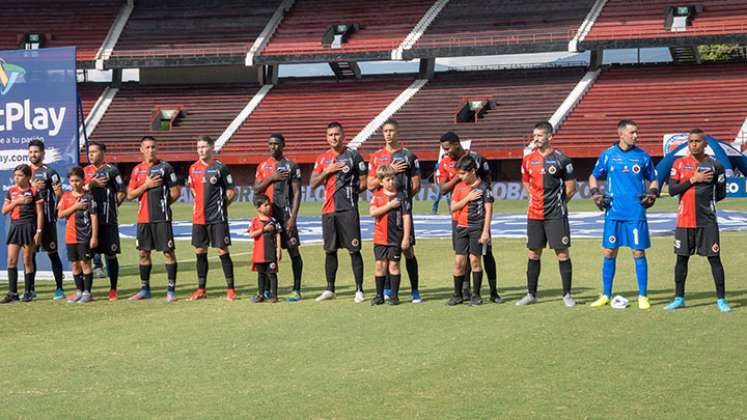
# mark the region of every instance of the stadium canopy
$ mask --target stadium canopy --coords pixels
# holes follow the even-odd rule
[[[716,139],[712,136],[706,135],[706,139],[708,146],[705,152],[710,156],[715,158],[724,166],[727,178],[737,176],[738,172],[743,176],[747,175],[747,157],[732,145]],[[664,186],[664,182],[668,182],[671,168],[675,160],[689,153],[687,140],[666,154],[656,167],[659,184]]]

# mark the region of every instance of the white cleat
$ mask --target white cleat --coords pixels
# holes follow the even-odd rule
[[[567,294],[562,297],[564,304],[567,307],[574,307],[576,304],[575,300],[572,297],[570,293]]]
[[[362,291],[358,291],[355,293],[354,302],[356,303],[360,303],[364,302],[364,294]]]
[[[336,296],[334,292],[327,290],[326,290],[319,295],[315,300],[317,302],[321,302],[321,301],[334,299]]]
[[[104,268],[99,267],[94,269],[94,277],[97,278],[101,279],[102,278],[106,278],[107,276],[106,272],[102,269]]]

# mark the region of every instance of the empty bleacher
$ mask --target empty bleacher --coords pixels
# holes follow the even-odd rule
[[[437,73],[434,79],[428,83],[393,116],[400,124],[400,138],[405,146],[415,151],[421,159],[434,160],[438,157],[439,139],[442,134],[451,130],[457,132],[462,140],[471,140],[475,148],[489,158],[520,158],[533,126],[536,122],[549,119],[584,74],[584,68],[559,68],[551,69]],[[475,122],[457,122],[456,113],[469,100],[494,100],[497,106]],[[382,146],[383,140],[380,130],[363,145],[368,153]]]
[[[418,0],[347,1],[343,0],[297,0],[262,53],[263,56],[276,55],[292,55],[335,54],[357,52],[381,52],[387,54],[399,45],[433,3],[432,1]],[[337,24],[361,24],[361,29],[355,33],[338,49],[330,49],[322,45],[322,37],[328,26]]]
[[[137,1],[130,17],[112,53],[112,58],[133,57],[181,57],[234,55],[243,58],[276,9],[280,1],[214,0],[164,0],[160,1]]]
[[[208,135],[217,139],[229,124],[260,88],[256,84],[162,85],[156,86],[142,85],[131,83],[122,86],[102,119],[91,136],[92,140],[101,141],[107,145],[108,154],[114,156],[113,160],[124,161],[137,161],[140,157],[138,153],[139,141],[142,136],[151,135],[160,140],[159,147],[162,158],[172,160],[190,160],[194,158],[194,141],[197,136]],[[155,113],[159,110],[180,109],[181,112],[174,122],[170,130],[154,130],[151,126]]]
[[[689,3],[674,3],[670,0],[608,0],[605,6],[584,41],[618,40],[625,39],[687,37],[695,36],[741,34],[747,33],[747,2],[740,0],[705,0]],[[669,32],[664,29],[664,11],[667,6],[688,6],[692,4],[699,4],[704,6],[703,12],[696,15],[685,32]]]
[[[77,91],[78,95],[81,99],[84,117],[87,117],[89,113],[105,89],[106,85],[99,83],[79,83],[77,86]]]
[[[33,0],[29,1],[5,1],[0,7],[1,22],[0,27],[0,50],[20,48],[25,35],[29,33],[43,33],[43,47],[58,47],[77,46],[77,60],[82,61],[89,61],[94,59],[123,3],[122,0]]]
[[[325,138],[326,124],[336,120],[344,126],[349,141],[407,87],[412,82],[412,78],[388,76],[359,80],[338,81],[328,78],[319,78],[283,81],[272,89],[255,111],[225,146],[221,154],[222,158],[229,162],[259,163],[267,154],[267,139],[270,133],[277,132],[283,133],[287,140],[286,153],[300,163],[311,163],[319,153],[328,148]]]
[[[555,137],[554,143],[574,157],[593,157],[618,140],[616,125],[620,119],[633,118],[639,125],[639,143],[652,155],[661,156],[663,135],[686,132],[697,126],[716,138],[729,142],[734,140],[747,116],[747,64],[716,64],[711,65],[675,66],[644,66],[611,68],[603,71],[593,86],[564,123]]]

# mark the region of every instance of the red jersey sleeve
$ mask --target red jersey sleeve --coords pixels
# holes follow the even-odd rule
[[[324,169],[324,155],[319,155],[321,156],[318,156],[313,169],[312,173],[315,174],[321,174]]]
[[[681,165],[682,161],[681,157],[674,162],[674,163],[671,169],[670,174],[670,179],[674,181],[681,182],[683,174],[681,170]]]
[[[531,154],[526,156],[525,156],[523,160],[522,161],[521,168],[522,182],[525,183],[529,183],[530,181],[529,173],[527,167],[527,163],[529,159],[528,159]]]
[[[376,172],[378,168],[378,166],[376,162],[377,160],[377,155],[376,153],[372,153],[369,157],[368,170],[368,178],[376,178]]]
[[[36,204],[43,203],[44,203],[44,199],[39,195],[38,190],[36,190],[33,186],[31,189],[32,195],[32,199]]]
[[[265,163],[266,162],[262,162],[261,164],[257,166],[257,169],[255,175],[255,180],[257,181],[261,181],[267,178],[267,174],[264,169]]]
[[[439,183],[443,183],[448,182],[451,178],[451,176],[447,168],[447,166],[443,159],[442,159],[439,164],[438,177],[438,181]]]
[[[139,179],[138,175],[139,169],[139,165],[133,168],[128,185],[129,190],[130,189],[135,189],[141,186],[143,182]]]

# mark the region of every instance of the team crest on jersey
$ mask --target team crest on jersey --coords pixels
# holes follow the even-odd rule
[[[218,180],[217,177],[214,176],[209,179],[209,182],[214,185],[216,184]]]
[[[168,248],[174,248],[174,244],[173,240],[170,239],[167,243]]]
[[[227,236],[225,236],[224,239],[224,244],[228,245],[230,242],[230,238]]]
[[[614,235],[610,235],[612,236],[609,236],[608,241],[613,244],[616,243],[616,237]]]
[[[641,169],[639,165],[636,164],[632,166],[632,172],[637,174],[638,173],[639,173]]]
[[[295,237],[292,237],[288,239],[288,245],[293,247],[297,246],[298,241],[297,240]]]
[[[351,245],[354,247],[356,247],[360,245],[360,241],[356,238],[351,241]]]
[[[570,238],[567,236],[563,236],[561,239],[561,243],[564,245],[568,245],[570,241]]]
[[[552,175],[553,175],[557,172],[557,168],[554,166],[549,166],[548,168],[548,172]]]
[[[351,167],[347,165],[343,167],[342,170],[343,173],[349,173],[351,168],[349,168]]]
[[[119,249],[118,248],[117,244],[111,244],[111,251],[115,252]]]
[[[275,262],[271,262],[269,265],[269,267],[271,270],[275,270],[277,267],[276,263]]]
[[[720,251],[720,247],[719,247],[718,243],[714,243],[712,246],[712,250],[714,253],[718,253]]]

